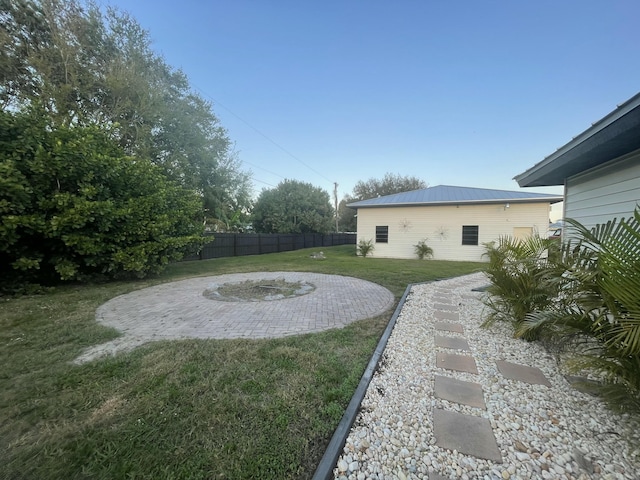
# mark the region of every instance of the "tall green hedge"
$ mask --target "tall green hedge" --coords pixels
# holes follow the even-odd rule
[[[201,200],[197,194],[167,179],[158,168],[147,159],[126,157],[106,132],[97,127],[53,127],[46,122],[46,116],[38,112],[16,113],[3,111],[0,116],[0,268],[3,273],[0,289],[6,290],[23,282],[48,284],[66,280],[81,280],[97,276],[111,278],[133,276],[141,277],[161,271],[168,262],[178,259],[198,246],[201,240]]]

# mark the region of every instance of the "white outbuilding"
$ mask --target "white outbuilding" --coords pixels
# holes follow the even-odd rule
[[[520,238],[535,234],[546,236],[549,224],[550,205],[564,200],[561,195],[442,185],[350,203],[348,207],[357,209],[357,240],[372,241],[375,247],[370,256],[386,258],[416,258],[415,245],[422,240],[434,250],[433,258],[440,260],[484,261],[485,243],[497,240],[502,236]]]

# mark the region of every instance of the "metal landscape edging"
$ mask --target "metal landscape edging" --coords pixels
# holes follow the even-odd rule
[[[313,480],[329,480],[334,478],[333,471],[336,465],[359,410],[362,401],[388,342],[402,308],[411,289],[416,284],[409,284],[399,302],[386,328],[381,337],[356,390],[340,422],[337,427],[325,452],[313,476]]]

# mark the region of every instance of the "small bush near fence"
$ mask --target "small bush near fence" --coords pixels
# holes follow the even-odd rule
[[[356,234],[351,233],[321,234],[251,234],[218,233],[210,235],[214,239],[205,244],[199,253],[185,258],[184,260],[200,260],[226,257],[252,255],[290,251],[306,248],[325,247],[349,244],[356,245]]]

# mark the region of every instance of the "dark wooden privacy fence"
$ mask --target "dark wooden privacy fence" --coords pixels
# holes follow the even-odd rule
[[[183,260],[189,260],[206,259],[282,252],[308,248],[333,246],[349,244],[356,245],[356,233],[337,233],[324,235],[320,234],[251,234],[217,233],[208,236],[212,236],[213,240],[205,243],[199,254],[191,255]]]

